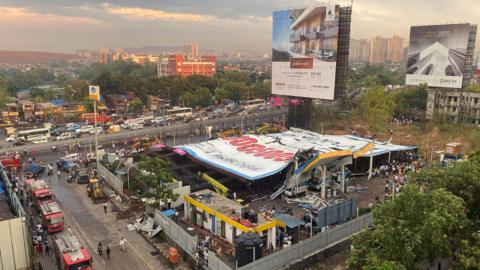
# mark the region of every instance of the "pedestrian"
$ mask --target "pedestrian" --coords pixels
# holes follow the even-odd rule
[[[70,225],[68,228],[68,232],[70,236],[72,235],[72,231]]]
[[[109,245],[107,243],[106,252],[108,261],[110,258],[111,250]]]
[[[42,266],[41,262],[39,262],[38,267],[39,270],[43,270],[43,266]]]
[[[108,205],[106,201],[105,203],[103,203],[104,214],[105,213],[107,213],[107,209]]]
[[[59,170],[57,170],[58,181],[60,181],[61,173],[61,171]]]
[[[97,247],[98,251],[98,253],[101,257],[103,254],[103,246],[101,242],[98,243],[98,249]]]
[[[48,242],[49,241],[45,241],[44,243],[44,247],[45,253],[48,257],[50,254],[49,255],[50,248]]]
[[[125,245],[127,241],[125,238],[126,237],[122,237],[119,244],[120,244],[120,247],[123,252],[125,252]]]

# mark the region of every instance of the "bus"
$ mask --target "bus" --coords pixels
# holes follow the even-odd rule
[[[36,129],[32,129],[30,130],[18,131],[18,132],[16,136],[17,137],[29,142],[35,141],[41,139],[48,139],[50,136],[50,132],[48,128],[40,128]]]
[[[193,109],[188,107],[173,107],[175,108],[166,111],[165,114],[166,117],[175,118],[191,118],[193,114]]]
[[[256,99],[252,100],[240,101],[240,106],[244,108],[246,110],[251,110],[265,106],[266,103],[264,99]]]

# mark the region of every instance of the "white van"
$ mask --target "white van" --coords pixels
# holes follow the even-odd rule
[[[43,137],[39,137],[34,140],[31,141],[35,144],[46,143],[48,142],[48,139],[47,138],[42,136]]]

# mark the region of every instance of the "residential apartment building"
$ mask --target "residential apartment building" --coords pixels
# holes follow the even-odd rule
[[[156,56],[148,54],[130,54],[128,60],[129,60],[137,64],[139,64],[143,65],[147,63],[150,63],[157,64],[158,60],[158,56]]]
[[[378,36],[371,40],[371,41],[369,61],[370,64],[383,64],[385,63],[387,58],[387,54],[388,40],[380,36]]]
[[[157,63],[159,77],[168,76],[178,76],[187,77],[193,75],[201,75],[211,77],[215,74],[217,69],[216,64],[217,56],[203,56],[198,60],[190,59],[186,59],[184,55],[180,54],[176,54],[174,55],[170,55],[166,58],[164,58]]]
[[[480,124],[480,93],[463,91],[452,89],[429,89],[427,101],[426,118],[428,119],[432,119],[436,117],[442,117],[445,119],[456,122],[462,122],[476,124]]]
[[[353,39],[350,42],[349,61],[353,64],[364,64],[369,62],[370,52],[370,42],[366,39],[361,39],[357,40]]]
[[[399,36],[395,36],[388,38],[377,36],[371,40],[363,39],[356,40],[352,39],[350,42],[350,52],[349,61],[354,67],[362,65],[366,63],[374,64],[397,63],[405,62],[405,39]]]
[[[403,62],[405,57],[405,53],[404,55],[405,50],[404,41],[405,43],[404,38],[398,36],[394,36],[392,37],[387,39],[387,44],[386,61],[391,62]]]
[[[190,54],[190,58],[193,59],[198,59],[200,55],[199,54],[199,49],[198,44],[191,44],[190,47],[191,51]]]
[[[103,48],[99,50],[98,56],[98,60],[97,62],[101,63],[105,63],[104,64],[109,62],[109,49],[105,48]]]

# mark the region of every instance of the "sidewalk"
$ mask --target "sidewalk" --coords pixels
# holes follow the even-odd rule
[[[84,191],[84,186],[79,185],[77,186],[72,186],[76,193],[80,193],[82,196],[83,204],[91,214],[103,223],[110,231],[106,240],[100,239],[98,241],[107,242],[112,250],[112,261],[117,256],[125,254],[120,250],[119,241],[122,236],[126,238],[127,242],[126,249],[126,253],[130,253],[141,260],[144,264],[146,269],[172,269],[169,262],[160,254],[159,256],[156,249],[149,243],[138,233],[135,231],[129,231],[125,228],[129,220],[116,220],[116,215],[111,212],[110,203],[106,214],[104,212],[102,204],[93,204]],[[98,256],[97,252],[95,251],[99,261],[109,265],[106,256]],[[168,250],[169,244],[165,242],[157,245],[160,249]],[[189,269],[188,264],[181,264],[175,269]]]

